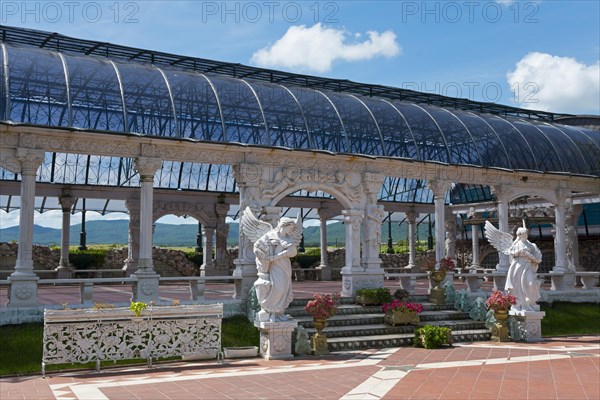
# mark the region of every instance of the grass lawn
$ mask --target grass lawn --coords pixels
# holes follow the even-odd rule
[[[600,334],[600,304],[586,303],[577,303],[555,302],[551,304],[541,303],[541,311],[547,312],[541,323],[543,336],[550,336],[580,334]]]

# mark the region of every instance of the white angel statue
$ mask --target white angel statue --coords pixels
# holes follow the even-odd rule
[[[485,236],[493,247],[503,254],[510,255],[512,259],[508,272],[505,287],[505,291],[513,294],[516,298],[516,304],[511,308],[517,311],[539,311],[539,307],[536,303],[540,296],[540,283],[537,279],[536,273],[542,258],[541,252],[537,246],[528,240],[528,231],[525,226],[518,228],[516,233],[517,237],[513,242],[511,234],[501,231],[496,228],[488,221],[485,222]]]
[[[253,244],[253,249],[256,259],[258,278],[254,285],[261,310],[257,314],[257,321],[262,322],[279,322],[288,320],[288,316],[283,314],[293,299],[293,293],[291,281],[292,273],[290,258],[296,255],[296,249],[301,240],[302,232],[302,222],[299,214],[295,221],[289,218],[281,218],[277,226],[273,227],[268,223],[257,219],[248,207],[244,211],[241,220],[243,232]]]

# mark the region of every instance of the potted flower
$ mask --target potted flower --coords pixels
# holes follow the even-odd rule
[[[516,297],[510,293],[505,294],[501,291],[496,290],[490,295],[486,301],[486,306],[488,310],[492,310],[494,315],[496,322],[492,327],[492,341],[505,342],[510,341],[508,330],[506,323],[510,307],[516,303]]]
[[[370,305],[378,305],[386,303],[391,301],[392,297],[389,289],[385,288],[378,288],[374,289],[360,289],[356,291],[355,302],[363,306]]]
[[[430,260],[426,263],[426,267],[429,276],[433,284],[433,286],[430,291],[430,302],[438,305],[445,304],[445,291],[440,285],[444,280],[448,271],[454,270],[455,264],[453,260],[448,256],[447,256],[440,259],[438,267],[434,260]]]
[[[395,299],[391,302],[383,305],[382,309],[385,314],[385,322],[393,326],[400,324],[416,324],[420,322],[419,313],[423,311],[423,306],[418,303],[411,303],[399,300],[400,299]]]
[[[308,302],[304,309],[307,312],[313,317],[313,325],[317,332],[311,337],[311,349],[314,355],[319,355],[328,354],[327,338],[323,331],[323,330],[327,325],[327,319],[336,314],[339,307],[339,301],[340,297],[339,293],[329,294],[321,294],[315,293],[312,300]]]
[[[147,304],[143,302],[138,302],[132,301],[130,305],[130,310],[132,310],[135,314],[136,317],[140,317],[142,311],[148,308],[148,304]]]

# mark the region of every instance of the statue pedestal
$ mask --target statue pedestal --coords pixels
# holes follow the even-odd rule
[[[523,341],[531,342],[542,341],[541,319],[545,316],[545,312],[539,311],[522,311],[510,310],[509,313],[510,315],[514,316],[521,325],[524,331]]]
[[[254,325],[260,329],[260,355],[267,360],[290,359],[294,357],[292,354],[292,336],[299,323],[293,320],[283,322],[261,322],[255,321]]]

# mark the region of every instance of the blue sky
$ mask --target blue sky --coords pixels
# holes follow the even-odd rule
[[[1,23],[63,33],[72,36],[179,54],[267,67],[361,82],[381,84],[535,109],[582,114],[600,114],[600,75],[598,62],[600,55],[600,1],[508,0],[486,1],[151,1],[5,1],[0,5]],[[375,32],[376,38],[370,41],[369,32]]]
[[[19,1],[3,0],[0,4],[0,24],[57,32],[71,36],[178,54],[266,67],[361,82],[387,85],[535,109],[580,114],[600,114],[600,2],[571,0],[489,1],[265,1],[230,2],[216,1]],[[36,224],[60,227],[60,213],[50,212],[36,218]],[[2,227],[16,224],[19,217],[2,213]],[[77,215],[71,223],[80,222]]]

